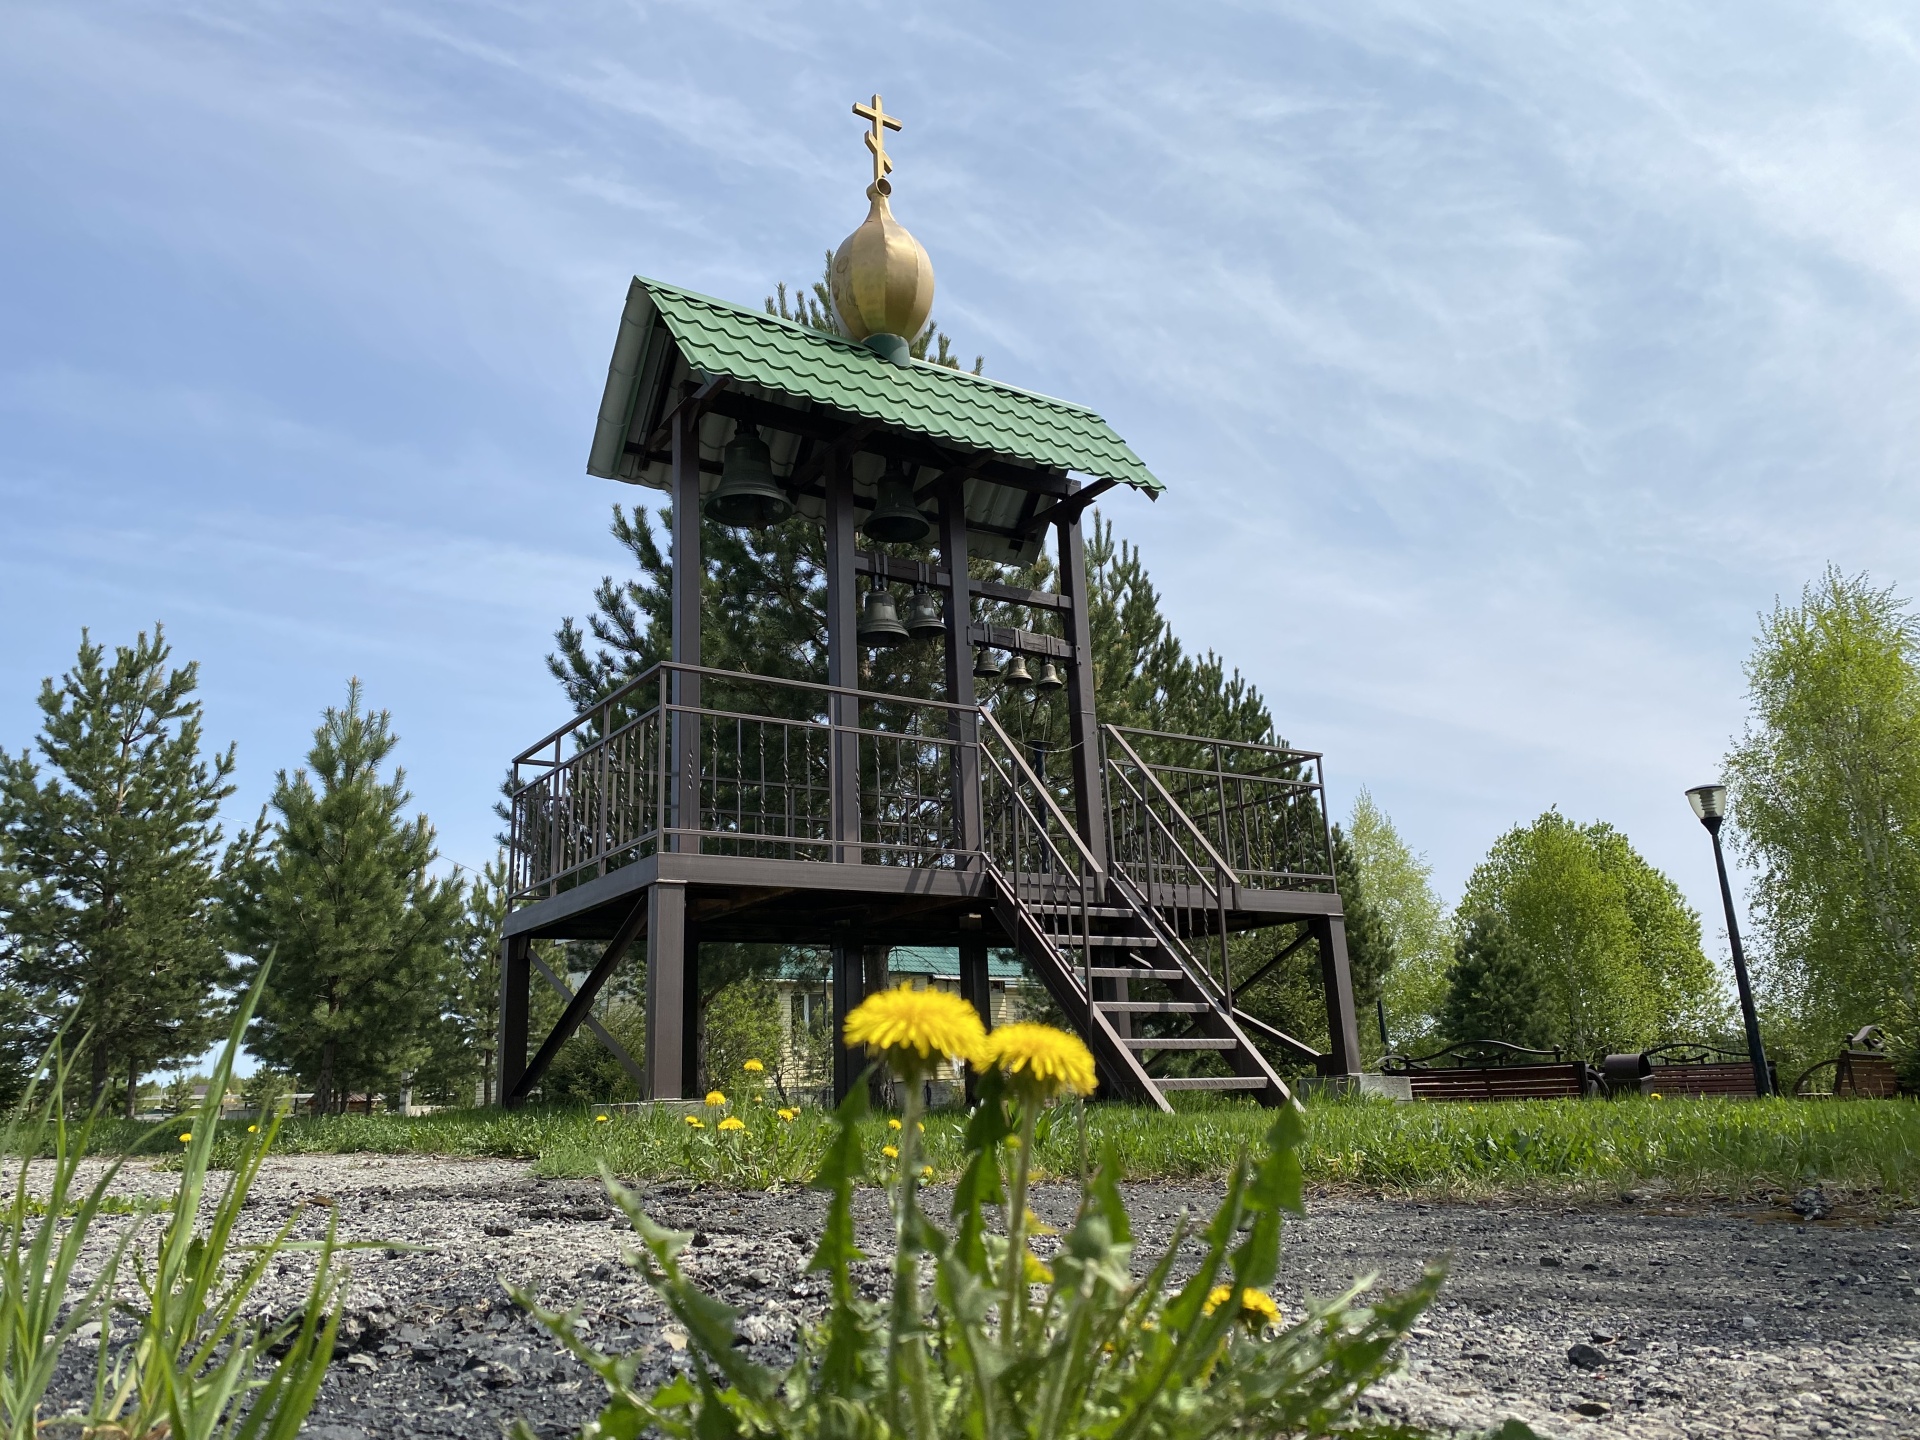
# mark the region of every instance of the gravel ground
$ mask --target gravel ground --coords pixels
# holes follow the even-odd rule
[[[1405,1371],[1375,1390],[1367,1402],[1385,1417],[1446,1431],[1487,1427],[1516,1416],[1547,1436],[1920,1436],[1920,1213],[1805,1220],[1791,1211],[1664,1205],[1646,1199],[1603,1207],[1437,1205],[1328,1195],[1287,1228],[1280,1303],[1336,1292],[1361,1273],[1405,1283],[1427,1257],[1453,1256],[1444,1296],[1411,1341]],[[533,1179],[522,1163],[410,1157],[308,1156],[271,1159],[249,1204],[255,1236],[275,1227],[299,1199],[328,1198],[347,1238],[389,1240],[419,1247],[357,1256],[340,1351],[306,1432],[314,1440],[492,1436],[521,1415],[543,1436],[565,1436],[597,1410],[600,1383],[517,1311],[503,1285],[531,1285],[547,1304],[581,1306],[601,1348],[646,1351],[646,1371],[664,1377],[686,1344],[619,1256],[629,1232],[594,1184]],[[755,1357],[776,1363],[787,1356],[796,1325],[818,1311],[825,1283],[802,1269],[817,1235],[824,1197],[798,1190],[763,1195],[659,1184],[644,1192],[655,1219],[698,1232],[687,1268],[739,1309]],[[1202,1184],[1127,1187],[1142,1251],[1162,1243],[1182,1209],[1210,1210],[1219,1190]],[[859,1212],[864,1247],[885,1254],[884,1196],[863,1192]],[[1041,1187],[1034,1208],[1056,1223],[1068,1219],[1074,1195],[1065,1187]],[[301,1264],[290,1259],[270,1283],[274,1303],[296,1298]],[[172,1183],[167,1173],[130,1168],[121,1189],[159,1191]],[[89,1357],[73,1354],[57,1389],[70,1397]],[[862,1282],[878,1294],[886,1263],[869,1259]]]

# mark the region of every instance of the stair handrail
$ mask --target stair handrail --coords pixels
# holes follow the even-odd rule
[[[1116,727],[1109,724],[1102,727],[1103,735],[1117,745],[1173,815],[1177,816],[1186,834],[1195,840],[1215,869],[1211,881],[1166,820],[1156,811],[1129,777],[1116,775],[1141,802],[1141,808],[1149,823],[1159,830],[1201,883],[1201,888],[1212,902],[1217,919],[1221,968],[1216,988],[1225,1007],[1231,1012],[1235,1005],[1226,917],[1226,891],[1229,883],[1237,889],[1240,883],[1238,875]],[[1132,884],[1138,885],[1117,859],[1117,846],[1110,846],[1115,852],[1114,874]],[[1188,950],[1194,969],[1204,976],[1208,970]],[[1144,907],[1151,913],[1151,879]],[[1108,751],[1108,769],[1114,769],[1111,755]],[[1108,804],[1109,822],[1112,818],[1112,804]]]
[[[1239,876],[1159,779],[1151,767],[1140,757],[1117,727],[1111,724],[1104,724],[1101,728],[1107,738],[1118,745],[1141,772],[1157,794],[1180,820],[1184,828],[1206,853],[1220,874],[1237,888],[1242,884]]]
[[[1051,815],[1078,850],[1082,863],[1096,878],[1102,876],[1105,872],[1073,822],[1069,820],[1040,777],[1030,766],[1014,741],[1007,734],[990,711],[982,705],[978,712],[988,728],[1005,749],[1019,772],[1033,788]],[[1056,856],[1064,863],[1067,858],[1049,836],[1046,827],[1041,825],[1041,833]]]

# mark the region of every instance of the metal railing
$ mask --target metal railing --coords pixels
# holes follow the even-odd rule
[[[1162,943],[1178,956],[1190,973],[1209,982],[1218,1000],[1231,1010],[1233,991],[1227,918],[1228,898],[1239,880],[1231,866],[1179,806],[1157,776],[1116,727],[1105,727],[1103,748],[1110,866],[1115,885],[1125,890],[1131,906],[1153,924]]]
[[[955,801],[964,750],[971,750],[975,707],[663,662],[514,758],[511,784],[510,893],[517,900],[542,899],[665,849],[699,854],[947,868],[965,863]]]
[[[1077,934],[1080,958],[1075,999],[1085,1007],[1091,1025],[1093,1002],[1091,909],[1105,901],[1106,881],[1087,844],[1041,777],[990,711],[982,710],[980,736],[981,856],[984,867],[1019,905],[1031,915],[1061,974],[1073,976],[1075,968],[1055,941]]]
[[[1192,824],[1246,889],[1335,890],[1321,754],[1292,748],[1103,725],[1103,748],[1109,776],[1117,760],[1153,775],[1167,804]],[[1124,814],[1112,822],[1122,828],[1136,817]],[[1148,788],[1136,778],[1134,788],[1142,793]]]

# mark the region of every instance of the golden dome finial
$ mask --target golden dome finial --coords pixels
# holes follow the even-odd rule
[[[877,336],[897,337],[902,343],[874,347],[905,364],[908,342],[925,324],[933,303],[934,279],[930,258],[916,239],[893,217],[888,201],[892,186],[886,177],[894,165],[885,148],[885,130],[901,131],[902,120],[885,112],[880,95],[875,94],[870,105],[854,104],[852,113],[870,122],[864,141],[873,158],[873,180],[867,191],[871,207],[865,221],[840,245],[833,258],[830,283],[835,309],[849,337],[863,342]]]

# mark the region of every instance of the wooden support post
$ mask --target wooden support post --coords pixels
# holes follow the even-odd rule
[[[860,947],[840,939],[831,948],[833,1070],[833,1092],[836,1105],[844,1100],[851,1091],[865,1058],[849,1050],[844,1041],[845,1020],[861,999],[862,975]]]
[[[971,589],[969,581],[963,478],[953,477],[943,485],[939,498],[939,563],[947,570],[950,582],[945,601],[946,697],[955,705],[973,706],[975,702],[972,647],[969,641],[971,625]],[[977,715],[966,712],[953,712],[948,732],[955,741],[951,778],[953,790],[953,845],[963,852],[978,852],[982,843]],[[963,945],[963,976],[966,950]]]
[[[1320,917],[1310,922],[1319,950],[1330,1040],[1330,1052],[1323,1060],[1323,1073],[1334,1075],[1352,1075],[1360,1072],[1360,1053],[1343,917]]]
[[[681,1096],[689,1098],[702,1093],[700,1076],[705,1054],[701,1004],[700,945],[697,920],[690,905],[683,921],[683,958],[682,979],[683,991]]]
[[[889,962],[891,947],[882,945],[866,945],[861,950],[863,997],[877,994],[889,988]],[[869,1099],[876,1108],[885,1108],[890,1104],[889,1087],[893,1078],[885,1066],[876,1066],[869,1076]]]
[[[672,454],[672,592],[671,649],[674,662],[697,667],[702,663],[701,633],[704,566],[702,555],[698,417],[685,407],[674,418]],[[697,675],[674,672],[670,690],[671,702],[676,708],[672,718],[673,826],[683,832],[699,829],[700,770],[700,723],[696,712],[701,704],[701,678]],[[698,838],[684,833],[676,837],[672,850],[698,852]]]
[[[1076,823],[1097,864],[1106,866],[1106,819],[1098,723],[1096,713],[1084,540],[1081,512],[1077,509],[1058,526],[1060,592],[1071,602],[1065,616],[1066,638],[1073,650],[1067,664],[1065,696],[1069,711],[1070,743],[1072,747]]]
[[[686,1076],[687,952],[686,889],[682,881],[657,881],[648,890],[646,1025],[646,1049],[643,1062],[649,1078],[646,1099],[654,1100],[686,1098]]]
[[[526,1067],[529,1027],[531,938],[524,936],[510,936],[501,941],[500,996],[500,1032],[498,1040],[498,1095],[504,1107],[519,1084]]]
[[[858,689],[860,652],[857,634],[857,579],[855,571],[855,513],[849,457],[832,450],[825,459],[826,500],[825,531],[829,684],[849,690]],[[851,696],[835,694],[830,700],[831,721],[835,728],[831,748],[831,810],[836,862],[857,864],[862,861],[859,785],[858,702]]]
[[[959,947],[960,993],[978,1012],[984,1028],[993,1029],[989,951],[985,938],[975,939],[962,939]],[[968,1065],[965,1077],[965,1092],[969,1106],[977,1100],[977,1083],[973,1067]]]

